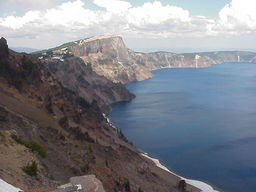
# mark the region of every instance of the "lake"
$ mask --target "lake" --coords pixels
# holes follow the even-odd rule
[[[161,160],[169,169],[185,177],[204,181],[216,188],[222,191],[229,192],[256,192],[256,64],[248,63],[227,63],[206,68],[197,68],[162,69],[153,72],[155,76],[151,79],[140,82],[129,83],[125,86],[133,93],[137,95],[133,101],[118,103],[113,105],[113,110],[109,116],[114,125],[120,128],[130,141],[138,148]]]

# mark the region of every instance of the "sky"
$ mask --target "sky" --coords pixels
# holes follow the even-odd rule
[[[87,38],[96,35],[117,35],[122,36],[128,47],[136,51],[145,51],[143,52],[158,51],[189,52],[198,51],[235,50],[249,50],[256,51],[256,1],[252,0],[129,0],[25,0],[0,0],[0,35],[7,39],[10,47],[26,47],[38,49],[43,49],[57,46],[66,42]]]

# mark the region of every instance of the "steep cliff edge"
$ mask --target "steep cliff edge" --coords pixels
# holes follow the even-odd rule
[[[97,105],[91,104],[73,92],[65,88],[55,79],[42,62],[38,59],[29,55],[23,54],[19,54],[9,50],[5,40],[1,38],[0,43],[0,144],[0,159],[10,159],[0,166],[0,177],[7,182],[20,188],[25,189],[37,187],[47,187],[56,186],[68,182],[69,178],[75,176],[93,174],[101,180],[106,191],[136,192],[141,191],[177,192],[177,185],[180,181],[180,177],[158,168],[153,162],[144,157],[132,146],[126,142],[123,135],[113,127],[108,122]],[[190,186],[193,192],[197,192],[200,190]],[[9,149],[13,153],[8,153]]]
[[[106,77],[114,82],[118,82],[125,83],[133,81],[137,81],[152,77],[152,75],[146,67],[142,65],[138,65],[133,58],[132,55],[133,52],[126,47],[121,37],[105,36],[100,36],[98,37],[94,37],[76,42],[76,45],[70,47],[69,49],[71,53],[78,57],[82,58],[86,63],[90,65],[95,72]]]
[[[192,53],[179,54],[168,52],[140,53],[132,51],[126,47],[121,37],[115,36],[96,36],[90,38],[68,43],[55,48],[38,52],[34,54],[42,58],[56,57],[62,58],[66,55],[72,55],[80,58],[98,74],[104,76],[114,82],[128,83],[128,82],[145,80],[145,79],[153,77],[151,71],[154,70],[164,68],[186,68],[207,67],[214,64],[220,64],[224,62],[252,62],[256,61],[256,53],[251,52],[233,51]]]
[[[125,101],[129,101],[135,97],[135,96],[128,91],[121,83],[115,83],[111,81],[105,77],[99,75],[83,62],[83,60],[77,57],[69,57],[62,61],[57,59],[50,59],[44,62],[45,65],[53,76],[66,88],[72,91],[77,95],[81,97],[91,104],[94,103],[99,106],[103,113],[108,113],[111,109],[110,105],[116,102]]]

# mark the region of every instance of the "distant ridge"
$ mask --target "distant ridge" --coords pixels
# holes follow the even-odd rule
[[[26,53],[30,53],[34,52],[39,51],[38,49],[23,47],[11,47],[9,48],[17,52],[22,53],[22,52]]]
[[[149,53],[137,52],[128,49],[120,36],[95,36],[93,37],[87,38],[80,40],[63,44],[63,45],[50,49],[40,51],[33,53],[34,55],[45,59],[54,57],[57,58],[64,58],[70,56],[74,56],[79,57],[97,73],[105,77],[114,82],[128,83],[134,81],[140,81],[151,77],[154,75],[150,71],[165,68],[192,68],[207,67],[216,64],[220,64],[226,62],[256,62],[256,53],[245,51],[222,51],[206,52],[184,53],[175,53],[163,51]]]

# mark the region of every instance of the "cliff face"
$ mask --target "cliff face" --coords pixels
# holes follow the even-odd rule
[[[88,66],[95,72],[100,75],[105,77],[113,82],[118,83],[124,83],[142,80],[153,77],[149,69],[145,66],[138,64],[134,58],[135,56],[134,52],[128,49],[125,45],[121,37],[105,36],[99,36],[64,44],[55,48],[34,53],[34,55],[39,57],[48,59],[56,57],[63,58],[70,55],[81,58],[87,66]]]
[[[96,72],[92,71],[90,67],[86,65],[80,58],[76,57],[69,57],[62,61],[56,59],[52,59],[45,62],[45,64],[53,76],[58,80],[59,80],[64,87],[72,91],[77,95],[81,97],[91,104],[95,102],[103,112],[107,113],[111,110],[109,106],[113,103],[121,101],[128,101],[134,98],[134,95],[129,92],[121,83],[114,83],[103,76],[98,75]]]
[[[222,51],[224,52],[212,52],[190,53],[178,54],[166,52],[158,52],[146,54],[142,53],[134,53],[134,57],[138,64],[145,66],[146,66],[146,68],[150,70],[154,70],[164,68],[195,68],[206,67],[210,66],[214,64],[220,64],[226,62],[254,62],[256,54],[256,53],[251,52],[233,51],[228,52]]]
[[[69,49],[73,55],[79,57],[83,59],[85,63],[89,64],[95,72],[106,77],[114,82],[118,82],[125,83],[133,81],[144,80],[144,79],[152,77],[152,75],[148,69],[141,65],[138,65],[132,56],[133,52],[128,49],[125,45],[121,37],[112,37],[104,36],[102,37],[95,37],[83,40],[78,41],[76,45],[70,47]]]
[[[102,181],[105,190],[110,192],[115,191],[129,192],[132,191],[146,191],[177,192],[176,188],[180,178],[159,168],[151,161],[145,158],[133,147],[127,143],[123,135],[113,127],[108,122],[97,105],[88,102],[73,91],[66,89],[55,79],[42,62],[38,59],[29,55],[18,54],[5,48],[8,48],[6,41],[0,41],[0,105],[0,159],[2,163],[0,166],[0,178],[11,184],[22,189],[41,187],[57,186],[68,182],[69,178],[75,176],[93,174]],[[70,58],[72,63],[78,62],[75,58]],[[37,168],[30,166],[34,161]],[[23,168],[30,167],[28,170]]]
[[[183,67],[181,68],[192,67],[194,68],[199,67],[207,67],[214,64],[220,64],[224,62],[251,62],[256,61],[256,53],[235,51],[231,52],[216,52],[194,53],[189,53],[179,54],[167,52],[141,53],[134,52],[126,47],[121,37],[109,36],[98,36],[65,44],[59,47],[53,49],[40,52],[36,55],[46,57],[51,52],[61,57],[66,54],[73,55],[80,58],[98,74],[104,76],[111,81],[125,83],[133,81],[140,81],[152,77],[151,71],[162,68],[176,68]]]

